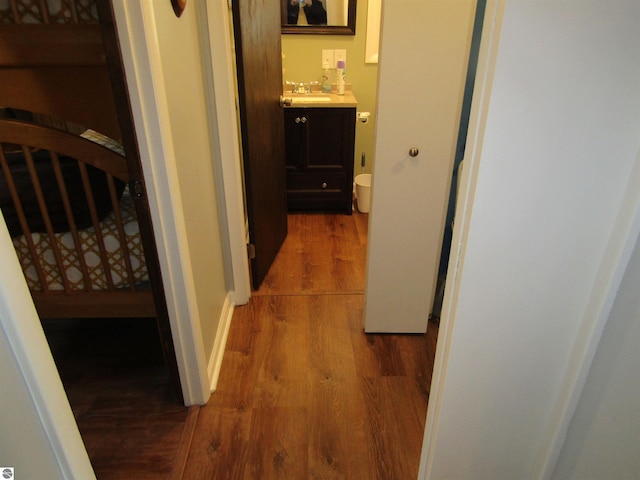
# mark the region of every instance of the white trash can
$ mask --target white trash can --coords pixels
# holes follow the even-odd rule
[[[358,210],[362,213],[368,213],[370,209],[371,183],[371,174],[360,174],[355,177],[356,193],[357,206]]]

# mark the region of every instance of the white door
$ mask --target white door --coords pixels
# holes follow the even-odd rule
[[[365,331],[370,332],[425,333],[434,297],[459,123],[472,33],[476,0],[445,2],[438,0],[396,0],[382,3],[382,26],[379,63],[377,121],[370,220],[365,315]]]

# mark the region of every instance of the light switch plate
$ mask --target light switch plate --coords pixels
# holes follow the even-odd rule
[[[346,60],[346,50],[344,49],[338,49],[334,50],[334,52],[335,57],[334,59],[335,63],[334,65],[336,65],[339,60],[343,60],[346,66],[347,61]]]
[[[329,65],[329,68],[333,68],[335,67],[335,63],[334,50],[327,50],[323,49],[322,52],[322,57],[321,68],[324,68],[325,62]]]

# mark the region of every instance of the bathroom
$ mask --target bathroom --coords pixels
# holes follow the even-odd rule
[[[358,0],[356,9],[355,34],[326,34],[326,27],[301,25],[305,14],[300,13],[298,25],[285,27],[282,37],[283,69],[283,81],[300,83],[321,82],[323,71],[323,50],[344,50],[346,54],[346,78],[347,90],[350,86],[357,101],[357,112],[370,112],[367,123],[357,122],[355,133],[354,162],[353,177],[363,173],[371,174],[373,161],[377,76],[378,72],[377,55],[370,53],[369,49],[377,50],[377,34],[369,35],[370,48],[367,44],[367,23],[372,21],[368,19],[370,3],[373,8],[371,13],[377,11],[379,16],[380,3],[376,0]],[[332,67],[330,80],[335,83],[336,70]],[[304,33],[312,29],[314,34]],[[330,23],[332,15],[328,15]]]

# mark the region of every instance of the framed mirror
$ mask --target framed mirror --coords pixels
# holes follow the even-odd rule
[[[282,34],[290,34],[355,35],[356,11],[356,0],[280,0],[281,6]]]

